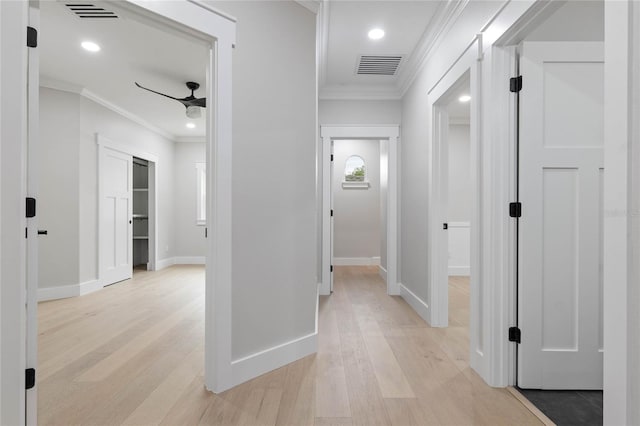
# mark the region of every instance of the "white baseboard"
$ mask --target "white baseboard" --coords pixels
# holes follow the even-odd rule
[[[425,322],[430,323],[429,318],[429,306],[409,289],[402,284],[400,282],[398,285],[400,289],[400,295],[418,314]]]
[[[379,274],[381,277],[386,283],[387,280],[387,270],[383,267],[380,265],[378,265],[378,270]]]
[[[468,266],[449,266],[448,269],[448,275],[451,276],[470,276],[470,267]]]
[[[38,288],[38,301],[46,301],[74,297],[88,294],[104,288],[99,280],[91,280],[83,283],[70,285],[51,287]]]
[[[158,260],[156,264],[156,271],[158,271],[173,265],[174,263],[174,258],[165,258],[167,259]]]
[[[180,256],[178,257],[174,257],[158,260],[156,267],[156,270],[160,270],[166,268],[170,266],[175,265],[193,264],[202,265],[206,264],[206,256]]]
[[[188,264],[199,265],[203,265],[207,262],[205,256],[184,256],[182,257],[174,257],[174,262],[173,264],[177,265]]]
[[[233,387],[259,376],[317,352],[317,331],[310,334],[249,356],[231,362],[233,382]]]
[[[348,258],[345,257],[339,258],[334,257],[333,262],[333,266],[353,266],[380,265],[380,257],[370,257]]]

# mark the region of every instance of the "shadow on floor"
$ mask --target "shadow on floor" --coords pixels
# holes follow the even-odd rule
[[[603,425],[603,391],[543,390],[534,390],[517,388],[528,400],[559,426],[568,425]]]

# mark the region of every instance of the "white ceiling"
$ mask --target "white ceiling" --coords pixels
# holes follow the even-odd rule
[[[131,19],[118,10],[119,19],[83,19],[76,16],[59,1],[42,1],[41,5],[41,21],[39,41],[41,79],[44,85],[73,88],[105,103],[111,104],[148,123],[175,139],[205,136],[205,116],[194,120],[188,119],[185,114],[185,107],[176,101],[135,88],[134,81],[153,89],[180,98],[190,94],[185,84],[188,80],[201,83],[201,88],[194,93],[196,97],[204,97],[206,79],[208,51],[205,46],[176,34],[160,30]],[[101,52],[91,53],[81,48],[80,43],[85,40],[92,40],[102,47]],[[187,121],[193,121],[196,125],[195,129],[186,128]],[[102,7],[113,10],[112,5],[104,3]]]
[[[399,98],[401,94],[401,85],[409,67],[419,60],[420,48],[430,35],[430,25],[447,2],[437,1],[335,1],[324,1],[324,40],[322,56],[323,60],[321,75],[321,98],[364,97],[378,96],[384,98]],[[404,57],[397,74],[393,76],[356,75],[356,64],[359,55],[403,55]],[[382,28],[385,32],[385,38],[376,41],[368,39],[367,32],[373,28]]]

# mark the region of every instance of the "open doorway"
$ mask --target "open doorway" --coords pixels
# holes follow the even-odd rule
[[[321,130],[322,144],[322,186],[323,198],[322,221],[322,281],[319,292],[322,296],[331,294],[333,286],[334,258],[339,262],[375,265],[386,284],[387,294],[396,295],[400,293],[397,278],[397,162],[399,129],[395,127],[344,127],[322,126]],[[357,215],[344,216],[345,222],[338,225],[346,231],[340,236],[338,257],[335,252],[335,230],[334,200],[336,189],[339,193],[339,202],[365,213],[368,219],[360,222]],[[357,223],[359,247],[355,247],[348,235],[354,228],[349,223]],[[377,188],[369,192],[372,184],[367,178],[367,167],[371,168],[369,177],[373,176]],[[344,142],[340,149],[341,161],[337,161],[335,146]],[[367,154],[359,155],[353,149],[361,150]],[[338,258],[340,254],[358,256]]]
[[[206,223],[206,171],[203,179],[200,165],[207,163],[208,122],[212,121],[204,104],[210,70],[210,44],[168,27],[164,28],[141,16],[112,4],[44,2],[40,5],[41,42],[40,52],[40,150],[38,157],[39,225],[47,230],[41,234],[39,247],[38,366],[38,423],[139,423],[152,414],[141,399],[137,407],[124,408],[136,381],[149,398],[168,370],[189,367],[178,372],[186,381],[201,380],[204,362]],[[136,81],[162,92],[204,101],[196,108],[138,87]],[[106,403],[100,395],[108,388],[123,396]],[[187,88],[185,82],[198,82],[201,87]],[[132,276],[136,264],[146,271]],[[157,368],[157,377],[147,382]]]
[[[470,83],[468,75],[465,75],[460,83],[455,85],[455,90],[449,95],[446,107],[448,122],[446,147],[448,159],[447,163],[446,198],[447,202],[446,211],[447,237],[448,253],[449,313],[449,326],[466,327],[468,337],[470,298],[471,254],[471,196],[472,186],[470,170],[470,149],[471,145],[470,116]]]
[[[602,424],[603,346],[603,256],[604,150],[604,2],[578,2],[561,4],[521,33],[514,39],[519,75],[513,78],[511,88],[517,103],[518,123],[516,144],[517,196],[510,215],[517,219],[517,326],[512,328],[512,340],[517,342],[517,384],[525,396],[556,423]],[[581,25],[565,26],[569,18]]]

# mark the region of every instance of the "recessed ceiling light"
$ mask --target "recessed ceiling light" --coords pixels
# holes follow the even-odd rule
[[[385,33],[384,30],[377,28],[373,29],[368,32],[368,37],[373,40],[378,40],[384,37]]]
[[[100,46],[97,44],[93,42],[89,41],[85,41],[81,43],[81,46],[86,50],[92,52],[97,52],[101,50]]]
[[[186,123],[186,127],[190,129],[194,129],[196,127],[195,123],[189,122],[190,123]]]
[[[469,102],[471,100],[471,96],[467,95],[463,95],[459,97],[459,102],[464,103]]]

